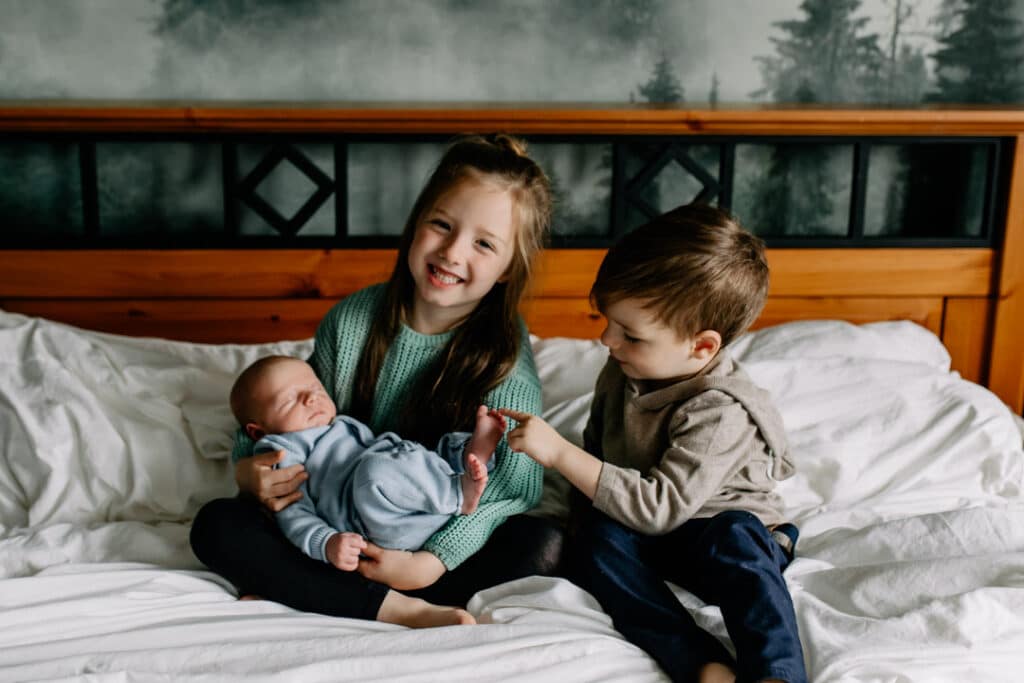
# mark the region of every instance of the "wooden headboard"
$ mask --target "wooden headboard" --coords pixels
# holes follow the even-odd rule
[[[276,107],[70,106],[20,104],[0,107],[0,133],[38,133],[42,131],[103,132],[444,133],[505,131],[524,134],[733,135],[801,135],[996,136],[1013,140],[1005,217],[992,248],[769,248],[772,279],[768,303],[758,327],[797,319],[834,318],[857,323],[909,318],[938,334],[952,355],[953,367],[965,377],[986,384],[1019,414],[1024,408],[1024,198],[1024,111],[1007,111],[695,110],[633,107],[620,109],[456,107]],[[110,332],[206,342],[251,342],[310,337],[323,313],[340,298],[368,284],[385,280],[394,264],[392,249],[261,249],[257,256],[245,249],[46,249],[0,249],[0,308]],[[586,295],[604,252],[600,249],[548,249],[523,313],[533,333],[543,336],[597,337],[602,321],[591,309]]]

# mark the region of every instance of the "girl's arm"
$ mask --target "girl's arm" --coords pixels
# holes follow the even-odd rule
[[[470,515],[455,517],[425,543],[422,549],[437,557],[448,570],[456,567],[482,547],[496,527],[508,517],[531,509],[539,503],[543,485],[543,468],[528,457],[510,450],[506,436],[496,448],[496,464],[476,512]],[[532,354],[527,343],[522,353],[529,355],[522,359],[513,375],[486,397],[491,408],[510,409],[527,413],[538,413],[542,411],[541,390],[532,362]]]

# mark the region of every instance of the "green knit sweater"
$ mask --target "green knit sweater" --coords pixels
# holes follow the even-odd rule
[[[482,547],[491,534],[507,517],[533,508],[541,500],[543,468],[525,455],[509,451],[506,440],[502,439],[496,451],[495,465],[477,511],[470,515],[456,516],[426,542],[423,548],[438,557],[448,569],[454,568]],[[316,333],[314,350],[310,361],[327,390],[334,398],[340,414],[350,410],[356,368],[373,319],[383,295],[384,285],[374,285],[351,295],[334,306],[323,319]],[[409,388],[415,386],[421,372],[431,364],[452,336],[453,331],[435,335],[421,334],[404,325],[388,350],[377,384],[368,427],[375,432],[396,431]],[[485,404],[536,414],[542,412],[541,390],[526,329],[522,324],[523,336],[517,364],[507,378],[485,397]],[[232,455],[235,460],[252,454],[252,441],[239,430]],[[412,407],[429,396],[410,399]]]

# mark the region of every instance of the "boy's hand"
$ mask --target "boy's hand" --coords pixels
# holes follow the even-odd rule
[[[591,500],[595,498],[603,462],[565,439],[552,427],[541,418],[527,413],[500,408],[500,413],[517,421],[518,425],[507,434],[508,446],[514,451],[523,452],[543,466],[555,468],[574,486]]]
[[[560,457],[571,444],[543,419],[534,415],[508,409],[499,409],[498,412],[517,421],[518,425],[508,433],[507,440],[509,447],[514,451],[524,453],[545,467],[558,467]]]
[[[280,469],[274,469],[274,465],[281,461],[285,455],[285,450],[261,453],[240,459],[235,465],[235,479],[240,491],[256,497],[269,511],[278,512],[303,496],[299,487],[308,477],[304,467],[298,464]]]
[[[336,533],[329,537],[326,544],[325,553],[329,562],[339,569],[347,571],[355,570],[358,566],[360,553],[367,547],[367,542],[361,535],[349,532]]]

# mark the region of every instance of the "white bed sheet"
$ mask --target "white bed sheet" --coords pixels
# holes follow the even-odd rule
[[[417,631],[382,624],[299,613],[274,603],[236,600],[232,587],[200,566],[187,545],[188,522],[201,503],[234,490],[227,458],[233,425],[224,397],[233,376],[252,359],[269,352],[308,355],[310,342],[244,346],[212,346],[102,335],[32,318],[0,314],[0,680],[176,681],[181,680],[407,681],[446,680],[662,681],[651,660],[619,636],[591,597],[565,580],[530,577],[478,593],[469,606],[481,625]],[[935,335],[911,323],[882,323],[857,327],[831,320],[784,325],[746,335],[734,349],[754,378],[773,393],[783,413],[800,475],[781,484],[792,517],[803,527],[797,558],[787,573],[813,681],[1013,681],[1024,661],[1024,453],[1014,417],[991,393],[949,372],[949,358]],[[545,417],[577,442],[604,351],[596,342],[548,339],[534,344],[545,393]],[[719,611],[677,590],[700,623],[725,638]],[[549,514],[561,510],[556,496],[544,499]]]

